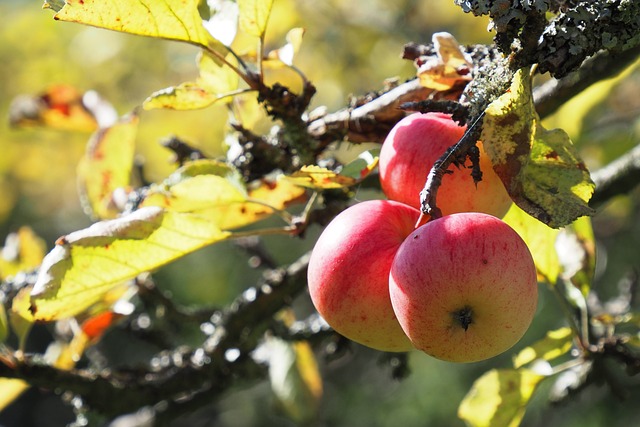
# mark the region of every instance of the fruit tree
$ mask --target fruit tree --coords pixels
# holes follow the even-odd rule
[[[640,396],[640,312],[637,302],[639,243],[640,120],[640,2],[627,0],[479,0],[312,2],[285,0],[45,0],[43,12],[17,1],[7,7],[0,51],[7,52],[2,83],[11,131],[0,130],[0,229],[6,239],[0,255],[0,425],[225,425],[366,425],[571,426],[602,419],[601,425],[633,425],[638,415],[630,401]],[[39,27],[17,18],[17,7],[47,20]]]

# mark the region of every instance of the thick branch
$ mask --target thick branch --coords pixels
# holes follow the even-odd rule
[[[351,142],[382,142],[391,129],[406,113],[399,108],[403,103],[419,101],[427,98],[432,91],[420,85],[418,80],[414,79],[398,86],[369,102],[354,109],[346,108],[313,121],[308,125],[308,131],[312,137],[322,141],[324,145],[336,140],[347,139]]]
[[[592,173],[591,176],[596,185],[596,189],[590,201],[590,206],[595,207],[600,206],[605,202],[618,195],[624,194],[635,188],[640,182],[640,144],[621,157],[615,160],[606,166]]]
[[[239,371],[244,379],[254,379],[265,374],[248,355],[255,348],[259,339],[271,323],[272,316],[291,302],[292,298],[305,288],[309,253],[305,255],[286,269],[272,270],[265,280],[250,292],[245,292],[214,324],[216,331],[203,347],[194,351],[176,351],[170,354],[171,364],[158,371],[148,370],[104,371],[98,374],[83,370],[61,371],[38,360],[28,358],[12,367],[0,361],[0,377],[20,378],[35,386],[61,390],[82,396],[83,401],[93,410],[109,416],[132,412],[142,407],[154,405],[162,401],[168,401],[166,407],[176,414],[182,412],[178,409],[183,404],[191,408],[190,398],[205,394],[208,402],[226,391],[237,382]],[[229,357],[228,350],[239,351],[237,358]]]
[[[553,79],[534,89],[534,96],[537,113],[543,118],[552,114],[568,100],[593,84],[604,79],[614,77],[639,57],[640,53],[640,46],[635,47],[621,53],[602,52],[584,62],[577,71],[560,80]]]

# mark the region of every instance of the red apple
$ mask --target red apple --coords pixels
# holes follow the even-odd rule
[[[415,209],[395,201],[373,200],[357,204],[340,213],[325,229],[316,243],[309,262],[308,273],[308,282],[311,298],[317,310],[335,331],[356,342],[382,351],[406,351],[413,348],[400,326],[392,308],[389,296],[389,273],[394,256],[407,235],[413,231],[420,213]]]
[[[419,193],[423,188],[428,174],[435,161],[439,159],[448,148],[459,141],[466,129],[457,125],[449,115],[438,113],[416,113],[406,117],[396,124],[387,137],[382,147],[379,159],[379,172],[382,189],[389,199],[398,201],[420,209]],[[453,173],[445,175],[438,190],[436,202],[443,215],[460,212],[482,212],[501,217],[506,213],[512,202],[500,179],[494,170],[479,141],[480,157],[480,165],[483,175],[476,187],[469,168],[459,168],[451,164],[448,170]]]
[[[393,307],[401,326],[415,347],[436,358],[457,362],[473,362],[493,357],[511,348],[524,334],[532,321],[537,305],[537,288],[536,271],[530,251],[517,233],[504,222],[490,215],[479,213],[457,213],[429,222],[412,232],[398,250],[390,271],[390,295]]]

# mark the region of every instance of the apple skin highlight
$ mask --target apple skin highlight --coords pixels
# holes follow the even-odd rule
[[[492,216],[480,213],[460,213],[446,216],[423,225],[409,235],[398,251],[391,267],[389,283],[391,301],[399,322],[415,347],[436,358],[454,362],[475,362],[501,354],[519,341],[531,324],[537,305],[537,283],[535,266],[529,250],[518,234],[504,222]]]
[[[416,209],[397,202],[382,200],[372,200],[359,203],[340,213],[324,230],[313,249],[308,268],[308,282],[311,299],[317,310],[332,328],[349,339],[372,348],[384,351],[406,351],[414,348],[398,323],[392,308],[389,295],[389,273],[394,256],[407,235],[413,231],[419,213]]]
[[[448,115],[439,113],[414,113],[404,118],[394,126],[382,146],[379,161],[379,170],[381,186],[386,196],[391,200],[399,201],[419,209],[419,193],[423,188],[428,174],[432,166],[445,152],[448,148],[458,142],[467,128],[461,127]],[[505,215],[512,202],[502,182],[493,169],[490,160],[483,150],[482,143],[479,141],[480,157],[480,166],[482,173],[482,180],[475,185],[470,169],[456,168],[453,164],[449,168],[450,174],[445,175],[438,190],[437,204],[444,215],[460,212],[482,212],[501,217]]]

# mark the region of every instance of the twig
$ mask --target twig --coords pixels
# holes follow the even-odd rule
[[[448,167],[458,158],[460,154],[467,153],[471,147],[475,145],[479,138],[484,114],[482,112],[468,128],[460,140],[446,151],[434,164],[429,173],[424,188],[420,193],[421,213],[416,226],[421,223],[423,219],[423,215],[429,215],[433,220],[443,216],[436,204],[436,200],[437,192],[443,177],[447,172]]]

